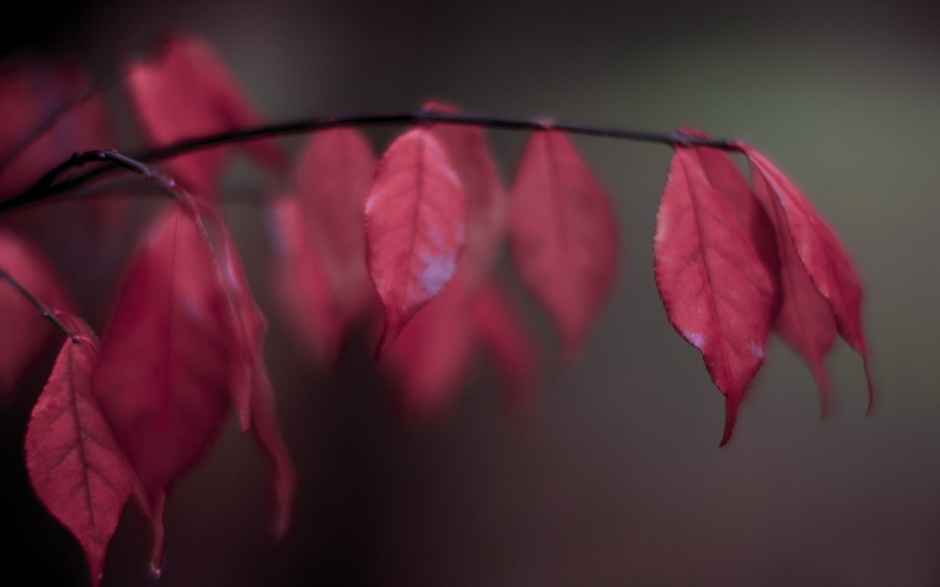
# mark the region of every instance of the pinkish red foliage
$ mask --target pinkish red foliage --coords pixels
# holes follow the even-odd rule
[[[541,131],[533,133],[523,154],[511,189],[511,231],[513,259],[525,283],[552,316],[562,336],[565,355],[571,360],[578,352],[591,322],[598,312],[612,285],[617,266],[618,239],[616,226],[609,198],[584,163],[566,135],[557,131]]]
[[[74,339],[66,338],[49,378],[34,407],[25,439],[26,462],[30,478],[37,495],[50,512],[72,532],[85,552],[93,586],[98,584],[102,573],[108,544],[116,528],[121,512],[130,496],[135,474],[117,443],[92,389],[91,378],[98,356],[98,340],[92,329],[78,318],[62,315],[63,319],[76,334]]]
[[[490,354],[501,378],[505,406],[519,415],[531,408],[538,378],[535,345],[495,270],[506,238],[521,279],[555,322],[566,358],[576,357],[613,284],[620,247],[612,203],[565,133],[546,123],[532,132],[508,192],[504,187],[480,127],[425,117],[425,122],[394,139],[377,162],[367,138],[349,127],[319,131],[302,147],[288,188],[268,197],[274,258],[271,272],[283,315],[307,353],[322,366],[333,365],[354,325],[384,314],[379,364],[394,385],[396,403],[405,415],[439,417],[451,408],[480,350]],[[282,537],[289,525],[297,477],[278,424],[275,394],[263,355],[268,322],[254,297],[235,242],[220,212],[219,182],[234,148],[228,144],[168,158],[163,165],[175,182],[164,185],[177,199],[151,219],[126,267],[102,340],[72,312],[71,298],[41,249],[19,233],[0,230],[0,329],[16,335],[0,338],[0,398],[7,399],[52,332],[34,305],[62,318],[59,327],[70,332],[32,413],[25,442],[28,472],[40,501],[73,533],[85,552],[93,585],[99,581],[107,546],[130,494],[153,524],[152,573],[159,575],[164,537],[163,515],[172,487],[207,454],[232,410],[244,431],[250,431],[270,464],[274,535]],[[792,182],[767,157],[745,144],[702,145],[704,134],[686,128],[679,133],[657,217],[653,256],[656,282],[670,324],[702,354],[709,375],[727,400],[723,444],[731,438],[740,405],[764,360],[767,337],[773,328],[805,359],[819,383],[824,411],[829,399],[824,361],[837,332],[870,363],[861,320],[862,286],[854,266],[835,233]],[[14,195],[77,150],[112,148],[104,108],[96,96],[81,98],[87,79],[74,67],[18,66],[0,71],[0,100],[7,123],[0,135],[0,191]],[[256,124],[261,120],[216,53],[199,39],[181,36],[167,39],[155,56],[126,67],[126,88],[145,134],[157,146]],[[125,219],[113,206],[81,202],[93,211],[86,226],[105,235]],[[249,153],[269,167],[283,168],[286,158],[271,139],[248,142]],[[743,151],[751,165],[750,185],[727,155]],[[423,113],[456,113],[453,107],[429,103]]]
[[[414,314],[437,295],[454,274],[464,244],[466,215],[466,196],[460,180],[443,146],[427,130],[417,129],[408,132],[394,141],[379,162],[365,205],[366,261],[374,284],[384,307],[385,325],[379,350],[380,354],[388,349]]]

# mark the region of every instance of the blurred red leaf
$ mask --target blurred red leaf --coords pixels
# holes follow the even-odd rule
[[[115,530],[124,506],[129,499],[135,475],[116,442],[92,391],[91,380],[98,354],[98,340],[92,330],[78,318],[60,315],[64,322],[78,334],[77,339],[66,338],[49,378],[33,409],[25,439],[26,464],[34,490],[47,509],[75,536],[84,551],[93,585],[99,585],[109,541]]]
[[[574,358],[581,346],[590,324],[610,290],[616,273],[618,241],[616,224],[609,198],[595,179],[566,135],[558,131],[547,130],[533,133],[522,155],[510,192],[510,231],[513,259],[525,283],[553,318],[562,336],[565,356],[569,359]]]
[[[16,384],[25,371],[42,350],[53,331],[41,315],[20,292],[16,291],[9,283],[2,281],[0,285],[0,331],[7,334],[0,337],[0,403],[9,401],[15,392]],[[42,252],[25,239],[9,232],[0,230],[0,269],[5,271],[22,286],[48,306],[70,311],[73,305],[68,293],[51,264]]]
[[[297,164],[294,193],[303,218],[302,225],[318,255],[329,280],[340,329],[344,329],[348,321],[361,318],[377,301],[375,290],[369,278],[365,262],[364,208],[366,196],[373,178],[376,162],[369,143],[358,131],[347,128],[334,128],[313,134],[301,154]]]
[[[474,327],[470,320],[468,296],[462,274],[458,274],[404,326],[398,339],[383,358],[383,365],[391,372],[397,383],[397,406],[406,417],[441,418],[451,406],[472,363],[475,346]]]
[[[390,145],[380,161],[366,203],[366,223],[367,261],[370,275],[385,309],[385,326],[378,354],[386,351],[413,315],[442,289],[454,273],[464,242],[466,204],[464,191],[445,150],[427,130],[415,129],[401,136]]]
[[[835,232],[818,213],[807,198],[769,159],[748,145],[738,144],[750,162],[755,190],[778,229],[778,242],[784,241],[786,246],[780,245],[785,275],[784,306],[786,310],[779,325],[784,336],[810,364],[822,390],[824,409],[828,392],[822,358],[831,344],[827,313],[811,289],[827,300],[839,334],[851,346],[861,354],[868,382],[869,409],[874,397],[867,347],[861,317],[863,290],[857,271]],[[803,271],[812,283],[807,283]]]
[[[92,378],[95,393],[120,445],[138,475],[150,510],[155,510],[162,494],[170,489],[183,473],[204,457],[219,432],[229,406],[233,374],[233,369],[244,357],[232,320],[230,301],[218,282],[216,263],[190,209],[176,206],[158,216],[142,239],[141,246],[129,265],[103,341],[98,365]]]
[[[777,297],[774,278],[759,257],[751,240],[727,202],[710,179],[695,148],[677,145],[658,212],[654,246],[654,266],[656,281],[668,318],[677,331],[691,344],[700,350],[711,378],[726,397],[726,422],[721,444],[728,442],[732,435],[738,407],[751,381],[763,362],[766,341],[776,309]]]
[[[258,125],[261,119],[212,47],[198,38],[181,35],[177,35],[164,40],[153,58],[131,62],[126,69],[126,85],[136,112],[150,141],[159,146],[182,140]],[[233,147],[229,145],[212,148],[172,158],[165,164],[171,175],[192,192],[202,197],[214,198],[219,180]],[[246,148],[260,163],[280,169],[285,163],[284,154],[270,138],[247,143]]]
[[[274,502],[272,529],[275,537],[282,538],[288,527],[296,488],[296,473],[283,440],[276,414],[276,401],[264,356],[264,342],[268,324],[251,293],[246,274],[232,237],[221,218],[210,210],[203,218],[208,228],[208,236],[213,239],[218,274],[229,299],[238,336],[241,337],[242,363],[238,366],[245,370],[241,373],[235,371],[232,382],[232,391],[242,430],[250,429],[269,462],[271,471],[271,485]]]
[[[0,112],[4,113],[0,134],[0,194],[7,196],[23,191],[45,173],[77,152],[115,147],[114,135],[102,98],[93,93],[91,76],[82,68],[72,63],[51,63],[38,59],[24,58],[0,67]],[[25,211],[5,220],[40,243],[48,254],[59,261],[68,277],[79,277],[93,256],[112,254],[116,244],[113,238],[126,218],[127,201],[122,198],[96,198],[81,202],[63,202],[53,207]]]
[[[308,353],[321,363],[329,365],[335,362],[342,339],[344,323],[343,314],[337,307],[337,302],[327,270],[318,250],[314,248],[297,199],[277,195],[271,200],[273,252],[275,256],[273,271],[273,279],[286,325]],[[364,259],[360,259],[358,263],[365,267]]]
[[[513,309],[509,299],[498,280],[492,278],[477,291],[472,302],[471,319],[480,343],[491,352],[501,375],[504,403],[511,412],[521,416],[530,409],[534,398],[537,358],[535,349],[522,323]]]

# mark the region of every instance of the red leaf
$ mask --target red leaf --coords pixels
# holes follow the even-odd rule
[[[467,288],[459,272],[403,329],[395,344],[390,348],[383,363],[396,379],[398,386],[398,406],[406,416],[441,417],[452,403],[469,368],[475,346],[474,327],[470,321]]]
[[[250,425],[252,398],[256,378],[254,372],[267,370],[263,356],[264,339],[267,328],[267,321],[251,294],[246,275],[233,240],[221,217],[211,209],[207,209],[204,213],[195,218],[197,227],[212,255],[218,282],[227,296],[230,312],[229,317],[234,328],[235,342],[241,352],[240,360],[233,366],[232,385],[231,392],[242,431],[247,431]]]
[[[178,35],[165,40],[154,59],[133,61],[126,69],[126,83],[133,105],[150,140],[158,146],[186,139],[258,125],[260,118],[224,65],[223,61],[208,44],[196,38]],[[166,163],[169,172],[192,192],[201,196],[214,195],[226,161],[234,150],[230,145],[176,157]],[[273,141],[268,139],[247,143],[248,151],[262,163],[277,168],[284,165],[284,155]]]
[[[513,259],[528,287],[553,317],[562,335],[565,355],[570,359],[574,357],[582,344],[590,324],[610,290],[616,272],[618,240],[616,225],[609,198],[583,162],[569,139],[561,132],[548,130],[533,133],[523,154],[510,192],[511,202],[510,227]]]
[[[233,319],[242,343],[243,373],[234,372],[232,389],[243,432],[250,427],[256,440],[270,462],[272,492],[274,497],[273,534],[278,538],[282,538],[288,528],[296,486],[296,473],[285,446],[276,415],[276,402],[264,356],[263,347],[267,329],[267,322],[251,293],[246,275],[232,238],[220,217],[209,210],[207,217],[211,235],[215,237],[217,270],[234,312]]]
[[[726,397],[726,423],[721,445],[729,441],[733,430],[738,406],[754,376],[763,362],[766,342],[777,301],[773,278],[761,261],[748,235],[706,173],[695,149],[677,145],[658,212],[654,246],[654,266],[657,285],[670,322],[685,339],[700,350],[711,378]]]
[[[49,325],[23,295],[5,281],[0,281],[0,332],[8,333],[0,338],[0,403],[9,401],[15,392],[16,384],[25,371],[42,350],[52,332]],[[49,307],[71,309],[72,303],[68,293],[45,255],[26,240],[0,229],[0,269],[4,270],[21,285]]]
[[[466,206],[464,191],[444,149],[428,131],[416,128],[393,141],[379,162],[366,204],[366,224],[367,260],[369,271],[385,309],[385,326],[378,354],[386,351],[413,315],[442,289],[454,273],[464,241]]]
[[[85,553],[93,586],[98,584],[101,577],[108,544],[116,528],[121,512],[129,497],[134,480],[134,473],[114,439],[91,388],[91,378],[98,354],[98,341],[91,329],[79,319],[61,316],[78,335],[75,340],[66,339],[47,382],[34,407],[25,438],[26,462],[31,482],[37,495],[49,511],[66,526],[79,542]]]
[[[289,526],[297,484],[297,474],[286,448],[277,418],[276,401],[267,371],[259,370],[255,372],[256,379],[252,397],[252,431],[258,444],[270,462],[271,474],[270,484],[273,497],[273,511],[271,527],[272,535],[277,539],[283,538]]]
[[[375,158],[367,141],[359,132],[348,128],[335,128],[313,134],[298,162],[295,193],[303,218],[302,224],[318,254],[328,277],[339,314],[340,328],[345,328],[346,321],[360,318],[376,302],[375,291],[368,276],[365,261],[364,208],[366,196],[375,171]]]
[[[204,457],[218,434],[230,404],[230,388],[233,376],[244,372],[231,368],[243,360],[244,352],[232,322],[231,304],[218,281],[216,264],[190,209],[176,207],[160,215],[149,229],[127,272],[103,342],[99,362],[93,377],[94,390],[119,443],[137,473],[152,509],[162,492],[169,490],[181,475]]]
[[[471,319],[480,340],[491,352],[495,359],[503,380],[503,395],[505,403],[512,412],[522,415],[531,408],[535,387],[536,363],[535,351],[523,325],[517,317],[506,294],[498,281],[492,278],[474,296],[471,311]]]
[[[40,176],[77,152],[114,147],[113,134],[102,99],[97,95],[86,95],[92,86],[91,78],[85,70],[72,64],[55,64],[33,59],[25,59],[0,68],[0,112],[4,113],[3,124],[0,128],[0,194],[11,195],[30,187]],[[116,246],[112,237],[126,219],[127,199],[95,198],[80,202],[62,202],[56,206],[26,211],[9,218],[10,223],[34,238],[65,272],[76,278],[86,276],[90,256],[108,254]]]
[[[508,216],[508,200],[495,164],[487,146],[482,128],[458,124],[436,123],[429,127],[432,135],[444,146],[464,188],[467,200],[466,243],[457,269],[464,274],[468,286],[472,291],[483,285],[489,274],[506,231]],[[448,113],[458,112],[454,107],[434,103],[424,105],[425,110]]]
[[[322,363],[331,364],[335,361],[342,339],[344,323],[326,269],[318,251],[311,244],[297,200],[293,198],[276,197],[272,199],[273,247],[275,255],[274,280],[280,303],[288,327],[310,355]],[[365,266],[361,258],[358,263]]]
[[[846,342],[861,354],[868,382],[868,398],[870,410],[874,395],[867,349],[861,318],[863,290],[857,271],[835,232],[818,213],[806,197],[769,159],[748,145],[738,144],[751,164],[755,188],[774,218],[779,231],[778,240],[787,238],[795,255],[783,261],[792,265],[798,259],[817,292],[828,301],[839,333]],[[785,315],[786,337],[807,359],[819,379],[822,357],[828,349],[825,317],[821,325],[809,322],[826,313],[806,290],[808,286],[802,279],[797,268],[791,268],[793,282],[790,293],[793,304],[808,303],[807,314],[799,320],[809,332],[797,333],[793,315]],[[820,382],[825,403],[826,390],[824,377]]]
[[[780,264],[774,227],[762,203],[758,200],[738,168],[729,157],[726,151],[720,149],[695,145],[684,146],[694,151],[710,184],[721,195],[729,210],[748,235],[760,258],[772,275],[776,275]],[[707,135],[699,130],[687,127],[678,129],[684,134],[694,137],[706,139]]]

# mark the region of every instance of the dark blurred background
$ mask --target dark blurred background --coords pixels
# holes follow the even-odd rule
[[[268,119],[281,120],[323,114],[410,110],[429,98],[450,101],[469,111],[654,130],[692,124],[717,136],[747,139],[782,163],[838,229],[867,283],[865,315],[879,393],[875,413],[865,417],[865,384],[860,358],[840,342],[829,361],[836,394],[835,414],[821,423],[814,383],[804,365],[777,340],[742,412],[733,443],[718,450],[724,407],[695,350],[672,332],[658,299],[650,267],[654,216],[670,155],[665,147],[595,139],[576,141],[614,199],[624,235],[616,288],[577,363],[563,367],[551,328],[519,288],[517,292],[542,343],[542,390],[536,417],[523,426],[501,413],[494,373],[482,367],[467,384],[450,420],[441,426],[411,426],[394,418],[387,393],[360,346],[349,348],[335,375],[311,367],[286,335],[266,283],[264,220],[256,208],[233,205],[229,211],[260,298],[274,325],[266,353],[280,398],[282,421],[302,481],[292,531],[280,545],[268,538],[264,467],[255,447],[230,424],[209,459],[181,482],[168,503],[165,585],[541,585],[940,585],[940,337],[940,230],[940,13],[934,3],[818,0],[812,2],[662,1],[431,2],[426,0],[111,2],[103,0],[51,8],[40,2],[17,5],[26,13],[2,19],[0,45],[6,56],[29,49],[80,59],[105,80],[161,33],[182,28],[212,41]],[[85,570],[78,546],[27,497],[25,503],[8,502],[3,539],[18,544],[0,551],[1,584],[83,584]],[[149,536],[139,514],[129,507],[110,548],[103,585],[144,585]],[[509,177],[524,136],[490,133],[505,177]],[[3,437],[7,449],[22,441],[7,430]],[[376,133],[378,151],[390,135]],[[5,484],[26,483],[11,472]]]

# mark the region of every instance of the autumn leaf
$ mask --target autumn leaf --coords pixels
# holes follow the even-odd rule
[[[677,145],[658,212],[654,244],[654,267],[656,282],[670,323],[691,344],[699,349],[711,378],[726,397],[726,422],[721,444],[727,443],[731,438],[739,405],[764,359],[766,341],[777,305],[776,283],[760,258],[749,236],[709,177],[695,148]]]
[[[231,384],[231,391],[243,432],[250,429],[259,446],[269,461],[274,509],[272,520],[272,532],[278,538],[283,537],[288,527],[296,488],[296,473],[286,448],[277,418],[275,397],[264,356],[264,344],[268,323],[251,293],[246,274],[232,237],[220,216],[211,209],[201,217],[207,229],[203,232],[214,253],[218,278],[228,297],[237,336],[241,346],[242,362],[236,365],[244,371],[234,371]]]
[[[369,272],[384,307],[385,325],[378,353],[383,355],[412,316],[440,291],[453,275],[464,243],[466,204],[464,191],[445,150],[429,132],[423,129],[415,129],[401,136],[390,145],[380,161],[367,199],[365,224]]]
[[[160,146],[183,140],[256,125],[260,122],[260,118],[212,47],[196,37],[177,35],[164,39],[155,57],[134,61],[127,66],[125,74],[126,85],[133,105],[145,132],[153,144]],[[174,157],[165,164],[170,174],[194,194],[213,200],[225,165],[234,149],[229,145]],[[259,162],[276,169],[284,167],[284,155],[270,138],[249,142],[246,148]]]
[[[52,331],[49,325],[24,296],[5,281],[0,281],[0,332],[8,333],[0,338],[0,403],[8,402],[15,392],[17,382],[46,344]],[[67,291],[51,264],[42,252],[27,240],[5,230],[0,230],[0,270],[4,271],[44,303],[52,307],[70,310],[73,304]]]
[[[482,286],[488,278],[506,232],[508,220],[508,199],[482,129],[473,126],[443,123],[436,123],[429,126],[430,132],[444,147],[465,191],[467,204],[466,231],[466,243],[457,269],[464,274],[468,288],[472,291]],[[437,103],[430,103],[423,106],[424,110],[445,113],[457,113],[457,108]]]
[[[474,326],[476,337],[482,347],[490,351],[498,368],[502,382],[502,397],[509,412],[517,416],[523,416],[532,408],[536,383],[537,359],[536,352],[523,324],[517,315],[503,287],[496,278],[492,278],[474,294],[470,312],[471,320]]]
[[[376,161],[369,143],[358,131],[348,128],[334,128],[313,134],[300,155],[296,167],[294,194],[302,217],[302,225],[328,277],[335,304],[340,330],[344,330],[348,322],[362,318],[378,301],[363,260],[365,256],[364,209],[366,197],[375,172]]]
[[[109,425],[102,414],[90,383],[98,355],[98,340],[92,330],[79,319],[69,316],[59,316],[76,334],[75,338],[66,338],[52,371],[33,409],[25,439],[26,463],[30,480],[37,495],[44,505],[76,538],[84,551],[93,585],[99,585],[109,542],[117,526],[121,512],[130,496],[135,475],[114,438]]]
[[[405,416],[429,419],[442,417],[451,406],[472,363],[476,342],[475,330],[471,320],[466,283],[459,272],[402,330],[398,339],[383,358],[382,365],[395,379],[397,390],[396,405]]]
[[[230,302],[219,284],[215,262],[189,207],[175,206],[154,220],[129,266],[103,340],[98,365],[92,378],[94,391],[117,440],[137,474],[151,509],[185,472],[205,456],[219,432],[230,405],[233,369],[244,358],[232,320]]]
[[[616,272],[618,243],[617,230],[610,200],[585,164],[566,135],[558,131],[546,130],[532,133],[518,166],[510,192],[510,232],[512,257],[526,285],[553,318],[562,336],[565,357],[573,360],[581,346],[591,323],[611,289]]]
[[[288,328],[306,352],[320,363],[330,365],[335,362],[342,341],[346,315],[339,309],[333,286],[335,282],[331,280],[320,252],[314,247],[297,199],[285,196],[273,196],[270,203],[272,249],[275,257],[272,270],[274,286],[280,303],[280,309]],[[357,262],[365,268],[364,259]]]
[[[863,288],[857,271],[835,232],[818,213],[803,193],[766,157],[749,145],[736,143],[751,163],[753,187],[773,219],[777,229],[783,261],[786,283],[784,304],[786,312],[781,319],[781,331],[785,338],[809,363],[821,387],[823,407],[827,406],[828,386],[822,364],[823,357],[831,345],[830,322],[834,318],[836,328],[841,337],[862,356],[868,383],[869,410],[874,397],[868,352],[861,319]],[[816,294],[828,301],[829,313],[822,305]]]

